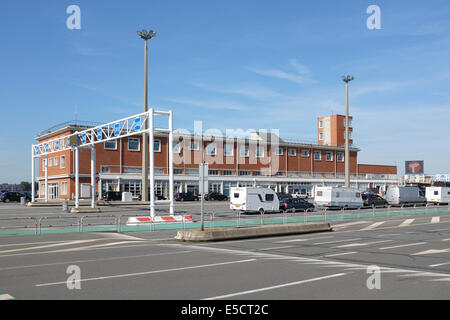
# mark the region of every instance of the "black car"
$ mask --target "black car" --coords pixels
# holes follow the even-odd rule
[[[106,201],[112,201],[117,200],[121,201],[122,199],[122,192],[116,191],[108,191],[103,194],[103,199]]]
[[[304,211],[308,209],[313,210],[315,208],[313,204],[307,201],[300,198],[286,198],[288,199],[281,200],[280,203],[280,211],[285,212],[292,211],[290,212],[300,211]]]
[[[363,200],[364,206],[368,206],[372,207],[373,206],[377,207],[381,206],[384,207],[388,205],[388,203],[385,199],[380,196],[376,194],[370,193],[365,193],[361,195]]]
[[[222,201],[224,200],[228,200],[228,197],[224,195],[217,192],[210,192],[206,194],[205,193],[204,199],[208,201],[209,200],[218,200]]]
[[[155,194],[154,196],[155,200],[166,200],[166,198],[165,197],[161,195]],[[138,198],[139,201],[142,200],[142,195],[140,194],[139,193]],[[150,194],[148,194],[148,199],[150,199]]]
[[[278,192],[280,193],[277,193],[277,196],[280,202],[281,201],[287,199],[291,199],[293,198],[291,194],[282,192]]]
[[[5,202],[15,201],[20,202],[21,197],[23,197],[27,198],[24,194],[17,192],[5,192],[0,195],[0,201]]]
[[[199,200],[199,196],[192,193],[178,193],[175,198],[175,201],[197,201]]]

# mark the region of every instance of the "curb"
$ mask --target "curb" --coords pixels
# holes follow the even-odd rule
[[[308,233],[318,232],[333,231],[329,223],[288,223],[290,224],[276,225],[266,225],[260,226],[238,227],[209,228],[202,231],[200,229],[182,230],[178,230],[175,239],[181,241],[219,241],[241,239],[262,237],[288,235]]]

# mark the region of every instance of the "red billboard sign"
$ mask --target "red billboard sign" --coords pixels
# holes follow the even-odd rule
[[[422,161],[405,161],[405,174],[423,174],[424,172],[424,161],[420,160]]]

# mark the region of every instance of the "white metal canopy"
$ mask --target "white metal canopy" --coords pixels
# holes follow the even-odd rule
[[[159,200],[158,203],[170,203],[170,214],[173,215],[174,211],[173,203],[174,199],[173,190],[174,186],[173,181],[173,111],[162,111],[149,109],[149,111],[111,122],[67,135],[37,144],[32,144],[32,201],[35,202],[34,169],[34,158],[48,157],[51,154],[68,150],[75,150],[75,182],[76,186],[75,195],[75,205],[78,209],[79,203],[79,163],[78,150],[81,148],[91,148],[91,175],[92,197],[92,206],[95,206],[95,144],[103,142],[141,134],[145,132],[149,132],[150,171],[150,204],[151,216],[154,217],[155,211],[154,186],[154,131],[169,133],[169,183],[170,187],[169,194],[170,199],[167,201]],[[154,115],[164,115],[168,116],[168,129],[154,128]],[[45,201],[48,202],[48,160],[45,164]],[[144,122],[149,122],[148,128],[144,130]]]

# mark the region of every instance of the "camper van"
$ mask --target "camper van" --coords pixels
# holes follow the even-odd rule
[[[273,190],[269,188],[247,187],[235,187],[230,189],[230,209],[240,211],[246,213],[253,213],[257,212],[261,213],[272,212],[279,212],[279,201],[277,195]]]
[[[450,187],[432,186],[430,187],[426,187],[426,196],[427,202],[432,203],[450,203]]]
[[[314,188],[314,203],[317,207],[340,208],[358,208],[363,207],[363,202],[361,194],[359,190],[351,188],[341,187],[322,187],[318,186]]]
[[[413,186],[392,186],[387,189],[386,195],[386,199],[390,205],[397,205],[418,204],[424,204],[428,201],[424,196],[420,195],[420,188]]]

